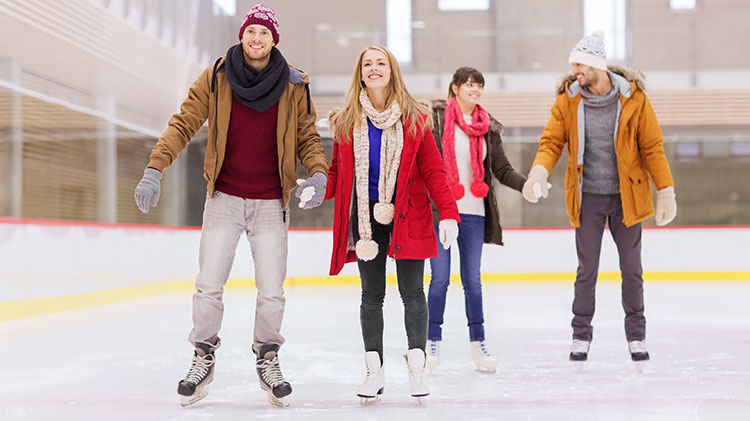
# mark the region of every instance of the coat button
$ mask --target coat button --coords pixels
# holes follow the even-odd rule
[[[401,247],[399,246],[398,245],[395,249],[396,252],[400,252],[401,251]]]

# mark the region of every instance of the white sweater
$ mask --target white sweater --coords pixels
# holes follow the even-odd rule
[[[457,203],[458,209],[460,214],[468,214],[485,216],[484,198],[478,198],[473,195],[470,188],[471,184],[474,180],[473,171],[471,163],[471,155],[468,136],[456,123],[455,132],[455,141],[456,159],[460,184],[464,186],[464,195]],[[487,153],[484,142],[481,143],[482,151],[482,166]],[[469,115],[463,115],[464,120],[470,125],[473,118]]]

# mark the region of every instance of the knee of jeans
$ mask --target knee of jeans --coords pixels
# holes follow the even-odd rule
[[[374,307],[372,306],[382,307],[384,302],[385,294],[378,292],[367,292],[363,291],[361,295],[361,302],[363,306]]]
[[[425,298],[424,291],[421,287],[417,289],[413,289],[405,290],[400,291],[400,293],[402,300],[405,304],[417,301],[418,302],[422,302],[426,301]]]
[[[470,294],[481,293],[482,289],[482,286],[480,281],[475,281],[473,282],[466,282],[462,283],[465,293]]]
[[[210,288],[200,287],[196,284],[196,291],[195,295],[206,298],[216,300],[222,300],[224,291],[222,287],[214,288]]]

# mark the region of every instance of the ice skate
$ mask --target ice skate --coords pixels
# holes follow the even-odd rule
[[[213,379],[215,357],[213,352],[209,352],[208,347],[202,347],[199,345],[195,350],[190,368],[185,378],[179,382],[177,391],[180,396],[180,404],[184,407],[197,402],[206,396],[209,390],[209,385]]]
[[[639,373],[642,373],[646,364],[646,361],[650,360],[650,357],[645,345],[645,341],[629,341],[629,349],[632,361],[636,362],[635,363],[636,369]]]
[[[269,403],[282,407],[287,407],[290,405],[289,396],[292,392],[292,386],[285,380],[281,371],[277,353],[277,347],[273,346],[263,346],[260,353],[261,357],[256,360],[256,367],[261,389],[267,392]]]
[[[488,350],[485,341],[471,341],[470,343],[472,358],[478,370],[484,369],[491,373],[496,371],[497,362],[496,358],[491,355]]]
[[[574,362],[578,371],[583,371],[583,364],[587,359],[590,343],[589,341],[574,339],[573,340],[569,357],[570,361]]]
[[[424,351],[418,348],[408,349],[407,353],[404,357],[407,363],[410,385],[410,395],[418,399],[418,403],[422,404],[422,397],[429,395],[429,389],[426,377],[424,375],[426,364],[426,356]]]
[[[380,397],[384,390],[384,369],[379,355],[377,351],[369,351],[365,353],[366,373],[365,379],[358,389],[357,394],[360,398],[360,405],[367,405],[372,400],[376,402]]]
[[[430,371],[430,373],[440,364],[439,358],[440,346],[441,342],[440,340],[427,340],[426,363],[427,367]]]

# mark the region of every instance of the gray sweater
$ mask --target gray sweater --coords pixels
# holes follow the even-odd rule
[[[619,194],[619,181],[614,140],[617,115],[617,102],[619,98],[619,91],[613,83],[613,88],[605,94],[598,96],[593,95],[585,87],[581,91],[584,104],[585,126],[585,142],[582,191],[587,193],[602,194]],[[612,81],[612,76],[608,70],[608,75]]]

